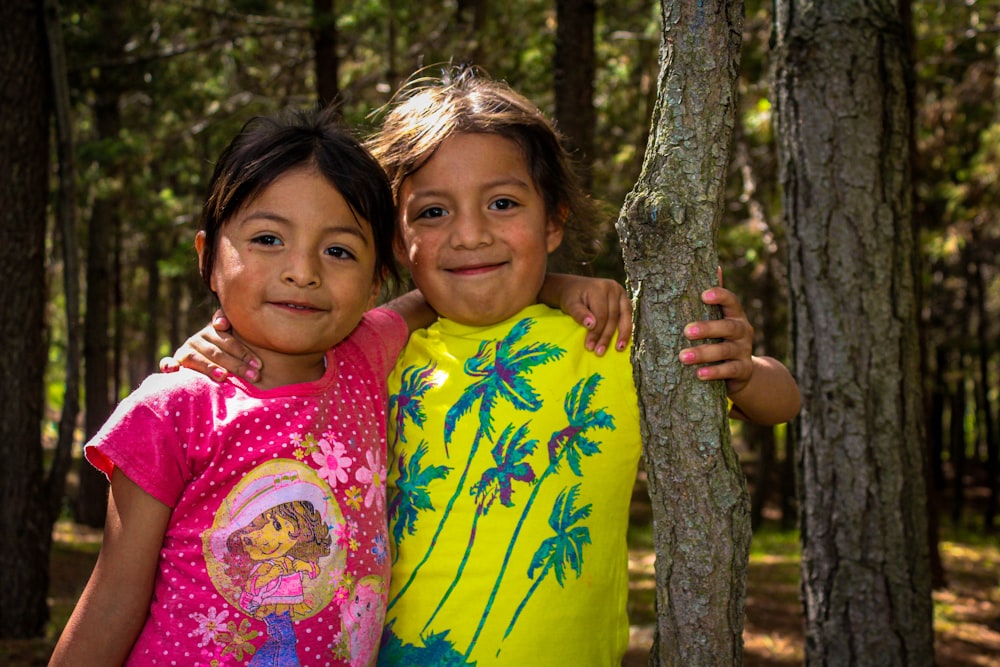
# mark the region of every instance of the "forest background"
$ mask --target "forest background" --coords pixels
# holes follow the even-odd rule
[[[613,216],[639,175],[655,99],[661,17],[658,2],[606,0],[600,3],[515,0],[501,10],[487,2],[432,3],[241,0],[236,2],[153,0],[103,5],[70,1],[45,6],[61,32],[65,84],[62,141],[53,145],[45,278],[38,294],[49,304],[45,320],[45,418],[36,461],[0,442],[5,460],[27,462],[22,478],[37,481],[56,527],[51,584],[56,586],[77,569],[85,580],[95,540],[73,539],[104,520],[106,483],[77,460],[79,443],[102,423],[118,400],[155,368],[156,360],[204,323],[212,309],[196,271],[192,241],[200,205],[215,156],[248,117],[286,107],[336,101],[347,121],[369,131],[397,86],[416,69],[450,60],[475,62],[526,94],[557,120],[584,162],[593,193],[610,207],[604,247],[588,267],[570,267],[624,280]],[[1000,655],[1000,551],[996,537],[1000,357],[997,348],[1000,302],[996,173],[1000,170],[1000,2],[907,2],[912,23],[913,197],[918,246],[931,524],[943,567],[934,572],[939,664],[988,664]],[[737,113],[719,248],[726,285],[738,293],[758,333],[758,352],[789,360],[788,247],[778,171],[769,44],[773,28],[772,3],[751,0],[746,3]],[[734,440],[749,476],[755,531],[747,617],[747,662],[757,653],[766,664],[798,664],[803,656],[797,597],[796,496],[792,430],[735,426]],[[650,539],[640,477],[633,517],[633,615],[641,654],[642,628],[652,615]],[[73,585],[44,602],[56,602],[52,623],[39,625],[39,614],[11,612],[6,593],[0,628],[6,638],[49,633],[40,645],[3,644],[10,665],[22,651],[43,653],[77,592]],[[9,501],[4,479],[3,533],[25,541],[23,508]],[[4,314],[2,344],[16,347],[25,330]],[[58,179],[58,156],[72,154],[72,178]],[[574,52],[573,36],[589,35],[595,50]],[[5,422],[13,420],[19,406],[7,404]],[[48,576],[27,585],[50,587]],[[22,598],[15,585],[10,600]]]

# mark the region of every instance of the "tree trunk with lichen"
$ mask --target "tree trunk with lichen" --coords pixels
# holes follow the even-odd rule
[[[775,17],[775,93],[780,162],[789,244],[795,370],[803,395],[803,411],[797,423],[800,524],[803,544],[802,593],[806,615],[806,663],[812,665],[933,665],[934,658],[923,455],[924,444],[909,157],[906,29],[896,0],[857,0],[835,3],[778,0]]]
[[[736,92],[744,6],[740,0],[661,0],[663,21],[657,101],[642,172],[623,209],[618,226],[629,284],[636,301],[633,364],[640,405],[641,423],[655,535],[657,626],[650,664],[690,667],[743,664],[742,632],[750,532],[749,502],[743,473],[730,442],[724,384],[703,383],[677,360],[685,342],[682,329],[687,322],[719,316],[701,303],[700,292],[717,282],[717,232],[723,211],[723,192],[736,105]]]

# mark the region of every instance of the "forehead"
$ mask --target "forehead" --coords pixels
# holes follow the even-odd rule
[[[446,138],[423,164],[405,180],[415,184],[426,185],[465,184],[487,180],[518,180],[530,187],[534,187],[524,150],[516,141],[497,134],[473,133],[459,133]]]

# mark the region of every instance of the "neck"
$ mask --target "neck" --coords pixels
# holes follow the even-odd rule
[[[321,378],[325,372],[325,353],[311,353],[298,355],[282,353],[260,348],[250,345],[243,341],[245,345],[253,351],[262,362],[262,367],[260,379],[254,386],[265,390],[283,386],[315,381]]]

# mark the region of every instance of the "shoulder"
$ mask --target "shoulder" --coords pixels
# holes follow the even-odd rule
[[[408,328],[402,317],[390,309],[378,307],[365,313],[358,325],[348,338],[338,345],[335,349],[346,354],[350,350],[354,350],[365,358],[379,376],[383,378],[387,375],[407,341]]]

